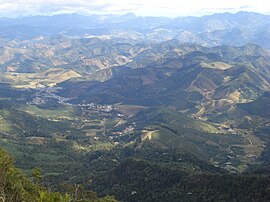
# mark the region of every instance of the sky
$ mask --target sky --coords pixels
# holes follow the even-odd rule
[[[131,12],[141,16],[166,16],[170,17],[185,16],[200,16],[214,13],[229,12],[234,13],[240,11],[246,11],[270,14],[270,0],[0,0],[0,16],[11,17],[34,15],[51,15],[67,13],[92,14],[123,14]]]

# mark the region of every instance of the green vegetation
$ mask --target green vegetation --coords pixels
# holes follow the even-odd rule
[[[32,44],[38,54],[40,46],[53,46],[52,55],[41,60],[39,55],[29,50],[27,57],[36,59],[23,60],[19,57],[0,67],[4,71],[16,71],[0,75],[0,146],[15,157],[14,164],[23,171],[14,168],[10,157],[1,150],[2,160],[0,173],[1,197],[8,197],[5,201],[28,201],[115,201],[115,198],[105,195],[115,195],[117,199],[124,201],[268,201],[270,197],[268,184],[269,178],[270,141],[269,134],[269,95],[270,81],[269,60],[267,52],[254,45],[239,47],[221,46],[213,48],[207,48],[195,45],[182,45],[173,40],[158,44],[137,44],[117,43],[112,40],[86,39],[63,39],[61,47],[50,39],[38,40]],[[54,67],[49,69],[48,63]]]
[[[203,159],[208,160],[212,158],[213,161],[222,162],[224,161],[216,157],[232,155],[230,156],[244,155],[236,151],[227,150],[230,145],[244,145],[242,137],[238,134],[233,134],[229,135],[223,133],[215,126],[205,122],[193,119],[185,115],[174,110],[162,107],[164,108],[151,108],[140,112],[129,121],[127,125],[135,121],[137,130],[142,130],[142,135],[143,139],[149,139],[152,141],[156,141],[162,144],[162,145],[175,148],[176,147],[188,152]],[[145,138],[145,134],[147,137],[147,131],[154,131],[151,136],[153,137]]]
[[[172,164],[163,165],[159,163],[152,163],[145,161],[134,159],[126,161],[117,168],[109,178],[112,184],[102,186],[108,188],[113,187],[110,191],[121,198],[125,201],[196,201],[267,201],[270,199],[269,186],[269,176],[244,175],[220,174],[201,173],[191,172],[186,172],[176,167]]]
[[[60,116],[64,118],[63,119],[67,118],[65,119],[75,118],[73,117],[76,113],[76,109],[74,107],[68,106],[62,106],[56,107],[52,109],[48,109],[46,106],[42,107],[38,107],[34,105],[23,106],[22,110],[32,115],[40,116],[40,117],[52,119],[56,119],[60,117]]]
[[[80,185],[76,186],[74,192],[67,193],[63,195],[57,192],[52,192],[48,191],[40,185],[41,181],[41,173],[38,168],[34,168],[32,172],[33,173],[34,183],[27,177],[23,173],[13,166],[13,161],[11,157],[6,153],[2,150],[0,150],[0,197],[1,201],[7,201],[18,202],[22,201],[31,202],[68,202],[72,201],[99,202],[117,202],[113,197],[107,196],[102,198],[98,198],[94,192],[88,191],[83,190]]]

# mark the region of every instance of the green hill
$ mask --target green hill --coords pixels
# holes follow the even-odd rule
[[[33,175],[33,182],[18,169],[14,167],[12,158],[4,151],[0,150],[0,199],[3,201],[7,201],[18,202],[22,201],[31,202],[41,202],[39,201],[54,202],[82,201],[91,202],[115,202],[114,197],[110,197],[98,198],[94,192],[82,190],[78,185],[78,192],[72,192],[64,194],[63,195],[57,192],[48,191],[40,185],[41,179],[41,174],[38,168],[33,169],[32,173]]]
[[[229,168],[226,164],[228,161],[228,156],[233,159],[230,168],[238,169],[238,166],[245,164],[246,160],[242,159],[243,156],[248,155],[249,151],[242,152],[241,146],[244,148],[247,144],[246,142],[240,134],[230,134],[228,132],[208,123],[193,119],[172,109],[164,108],[151,108],[139,112],[139,113],[128,121],[124,126],[134,125],[136,131],[138,131],[140,135],[139,142],[150,141],[156,142],[166,147],[179,149],[195,156],[200,159],[213,163],[225,168]],[[231,149],[233,150],[227,148],[233,148],[233,145],[237,146],[241,150]]]

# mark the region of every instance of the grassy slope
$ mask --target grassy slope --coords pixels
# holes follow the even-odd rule
[[[177,147],[192,154],[204,159],[208,159],[212,158],[221,153],[229,155],[227,149],[231,144],[242,144],[242,140],[241,136],[237,135],[232,135],[220,134],[218,129],[212,125],[207,123],[190,118],[183,114],[171,109],[165,108],[152,108],[139,112],[130,122],[135,122],[137,130],[143,130],[154,131],[151,140],[157,141],[166,146],[171,147]]]

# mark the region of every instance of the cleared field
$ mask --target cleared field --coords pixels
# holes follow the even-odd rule
[[[117,105],[117,111],[118,111],[124,114],[129,115],[134,115],[140,111],[145,109],[148,107],[136,105]]]
[[[61,117],[69,119],[73,119],[75,118],[74,115],[76,113],[76,109],[74,107],[70,106],[61,106],[61,109],[60,107],[55,109],[45,109],[38,107],[34,105],[28,105],[23,107],[20,109],[32,115],[44,117],[58,118]]]

